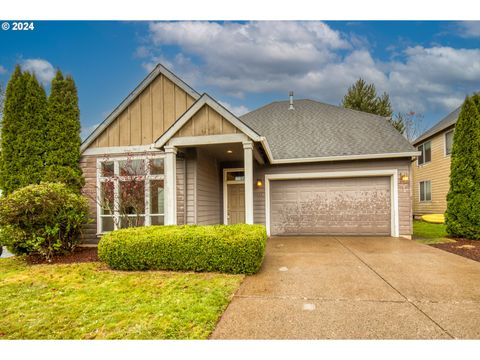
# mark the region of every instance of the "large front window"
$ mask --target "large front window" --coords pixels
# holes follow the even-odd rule
[[[98,209],[99,217],[98,232],[103,233],[117,229],[137,226],[164,225],[164,161],[163,156],[114,158],[99,160],[98,165]]]

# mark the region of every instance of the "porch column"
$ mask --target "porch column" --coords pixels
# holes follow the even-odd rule
[[[243,142],[244,154],[244,178],[245,194],[245,224],[254,224],[253,207],[253,143],[250,141]]]
[[[176,212],[176,159],[177,149],[172,146],[165,146],[165,155],[166,153],[164,164],[164,204],[165,202],[164,211],[164,225],[174,225],[177,223]]]

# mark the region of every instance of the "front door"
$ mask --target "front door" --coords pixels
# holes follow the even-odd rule
[[[232,224],[245,223],[245,199],[244,184],[227,184],[227,218],[228,224]]]

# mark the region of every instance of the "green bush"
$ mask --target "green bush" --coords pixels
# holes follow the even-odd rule
[[[264,256],[267,236],[264,225],[253,225],[239,224],[237,225],[223,225],[201,226],[192,225],[174,226],[155,226],[123,229],[111,232],[103,236],[99,243],[98,250],[99,258],[114,269],[125,270],[173,270],[204,271],[253,274],[259,270]]]
[[[30,185],[17,190],[7,196],[0,198],[0,225],[2,229],[0,241],[16,254],[40,254],[48,260],[54,255],[61,254],[73,251],[80,241],[81,230],[83,225],[88,222],[88,204],[85,198],[74,193],[61,183],[43,183],[36,185]]]

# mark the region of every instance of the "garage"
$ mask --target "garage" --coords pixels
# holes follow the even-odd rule
[[[391,176],[376,176],[374,177],[327,178],[290,179],[286,180],[279,179],[270,181],[270,234],[276,235],[391,235]]]

